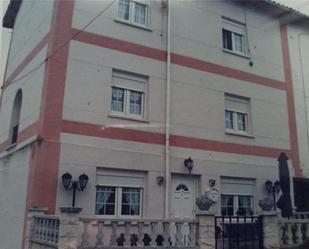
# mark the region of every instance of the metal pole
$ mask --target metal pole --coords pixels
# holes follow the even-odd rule
[[[75,207],[75,199],[77,186],[77,182],[75,181],[74,181],[72,186],[73,190],[73,196],[72,203],[72,207]]]
[[[272,186],[273,199],[274,205],[274,211],[276,211],[276,201],[275,190],[275,186]]]

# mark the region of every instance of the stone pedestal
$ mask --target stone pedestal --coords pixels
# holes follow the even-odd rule
[[[59,237],[58,248],[61,249],[74,249],[78,248],[80,241],[81,236],[79,226],[79,219],[82,208],[65,207],[61,207],[60,210],[61,214],[60,218]]]
[[[278,222],[279,212],[273,211],[269,211],[271,212],[263,212],[260,214],[262,217],[263,222],[263,226],[264,248],[267,249],[279,249],[280,247],[280,243],[279,226]]]
[[[46,208],[31,208],[29,209],[28,210],[27,217],[26,230],[25,237],[25,241],[24,248],[26,249],[31,248],[31,243],[30,239],[32,236],[34,232],[35,227],[34,220],[34,216],[39,215],[43,215],[47,213],[48,209]]]
[[[196,217],[198,221],[198,234],[197,241],[200,249],[214,249],[215,247],[215,216],[213,212],[209,211],[199,211],[196,213]]]

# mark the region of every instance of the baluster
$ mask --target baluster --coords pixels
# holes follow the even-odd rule
[[[42,229],[43,225],[42,226],[43,222],[43,221],[40,217],[39,220],[39,240],[42,240],[43,238],[43,233]]]
[[[156,246],[156,239],[157,233],[156,235],[157,231],[156,230],[157,226],[157,222],[150,222],[151,227],[151,231],[150,238],[151,236],[150,246]]]
[[[176,230],[176,246],[183,246],[183,241],[182,230],[183,222],[175,222]]]
[[[59,231],[60,221],[58,220],[56,221],[55,222],[55,229],[56,227],[55,232],[55,242],[58,243],[59,237]]]
[[[54,243],[55,243],[55,231],[54,233],[55,229],[55,220],[52,220],[51,225],[51,242]]]
[[[97,241],[96,242],[96,248],[103,248],[103,236],[104,238],[103,230],[103,226],[104,222],[102,221],[98,221],[97,223],[98,227],[98,231],[96,237]]]
[[[301,224],[302,225],[301,223],[297,223],[295,224],[297,228],[296,231],[296,242],[297,244],[302,242],[303,241],[302,238]]]
[[[130,240],[130,221],[126,221],[124,222],[125,228],[125,235],[124,235],[125,237],[124,246],[129,246],[131,245]]]
[[[84,230],[81,237],[82,237],[81,247],[84,248],[82,247],[86,248],[90,246],[89,241],[89,236],[88,229],[90,225],[90,222],[88,221],[83,221]]]
[[[292,245],[293,243],[293,238],[292,227],[290,223],[288,223],[287,226],[287,243],[288,245]]]
[[[170,236],[170,222],[168,221],[164,221],[162,222],[163,228],[163,236],[164,240],[163,242],[163,246],[170,246],[170,240],[169,242]]]
[[[307,222],[303,224],[303,232],[304,240],[309,239],[309,223],[307,220]]]
[[[117,222],[115,221],[111,221],[112,229],[112,231],[110,239],[110,246],[116,246],[117,244],[116,240],[117,238],[117,232],[116,234],[117,226]]]
[[[280,232],[281,230],[281,235],[280,237],[282,245],[288,244],[287,243],[287,239],[288,241],[287,234],[287,224],[281,223],[281,227]]]
[[[196,227],[194,222],[189,222],[189,230],[188,239],[189,239],[188,243],[190,247],[192,247],[196,245],[196,229],[195,229]]]
[[[138,233],[137,237],[138,235],[137,245],[138,247],[142,247],[144,245],[143,242],[143,236],[144,222],[142,221],[138,221]]]

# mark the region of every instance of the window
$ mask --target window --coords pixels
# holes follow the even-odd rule
[[[242,216],[248,216],[252,214],[253,210],[253,196],[237,195],[221,195],[221,212],[223,216],[233,216],[237,215]]]
[[[117,170],[105,169],[97,168],[96,181],[97,184],[96,189],[95,215],[101,215],[117,217],[142,217],[142,212],[143,194],[145,174],[144,173],[126,170]]]
[[[245,55],[246,53],[246,29],[245,25],[238,22],[232,21],[228,19],[224,18],[222,20],[222,34],[223,48],[226,50],[231,51],[238,54]]]
[[[118,5],[118,18],[121,18],[120,19],[139,26],[148,26],[148,5],[139,1],[125,0],[119,0]]]
[[[123,187],[101,186],[97,186],[96,193],[96,205],[95,214],[100,215],[128,216],[141,216],[141,188],[129,187]]]
[[[235,215],[243,216],[247,216],[251,215],[254,209],[253,202],[253,198],[255,190],[255,181],[251,179],[236,178],[232,178],[223,177],[221,180],[221,212],[223,216],[237,216]]]
[[[119,71],[114,70],[113,73],[112,87],[111,106],[111,112],[114,114],[119,114],[124,116],[140,118],[145,118],[145,95],[147,84],[147,79],[146,77],[133,74],[124,73]]]
[[[19,127],[20,117],[22,102],[22,91],[23,90],[19,89],[16,94],[14,101],[12,112],[10,129],[9,136],[9,140],[11,145],[16,144],[17,142]]]
[[[227,132],[246,135],[250,133],[249,119],[250,107],[249,102],[250,102],[248,98],[237,96],[235,95],[225,94],[225,128]]]

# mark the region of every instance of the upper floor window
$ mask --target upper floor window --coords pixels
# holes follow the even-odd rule
[[[249,116],[250,110],[249,99],[244,97],[237,96],[228,94],[225,94],[225,128],[227,132],[229,132],[239,134],[250,134],[250,127],[249,122],[250,118]]]
[[[246,29],[245,25],[238,22],[232,21],[225,18],[223,18],[222,21],[222,33],[223,49],[226,50],[239,54],[244,55],[246,54]]]
[[[113,73],[112,85],[111,108],[111,113],[118,114],[129,117],[144,118],[145,116],[145,102],[147,82],[147,78],[143,76],[123,72],[114,70]]]
[[[118,5],[118,18],[119,18],[130,23],[141,26],[148,26],[148,13],[149,9],[148,5],[144,3],[139,1],[127,0],[119,0]]]
[[[22,102],[22,91],[23,90],[19,89],[16,94],[14,101],[12,112],[10,129],[9,136],[9,138],[10,144],[14,144],[17,143],[18,133],[19,129],[20,117]]]

